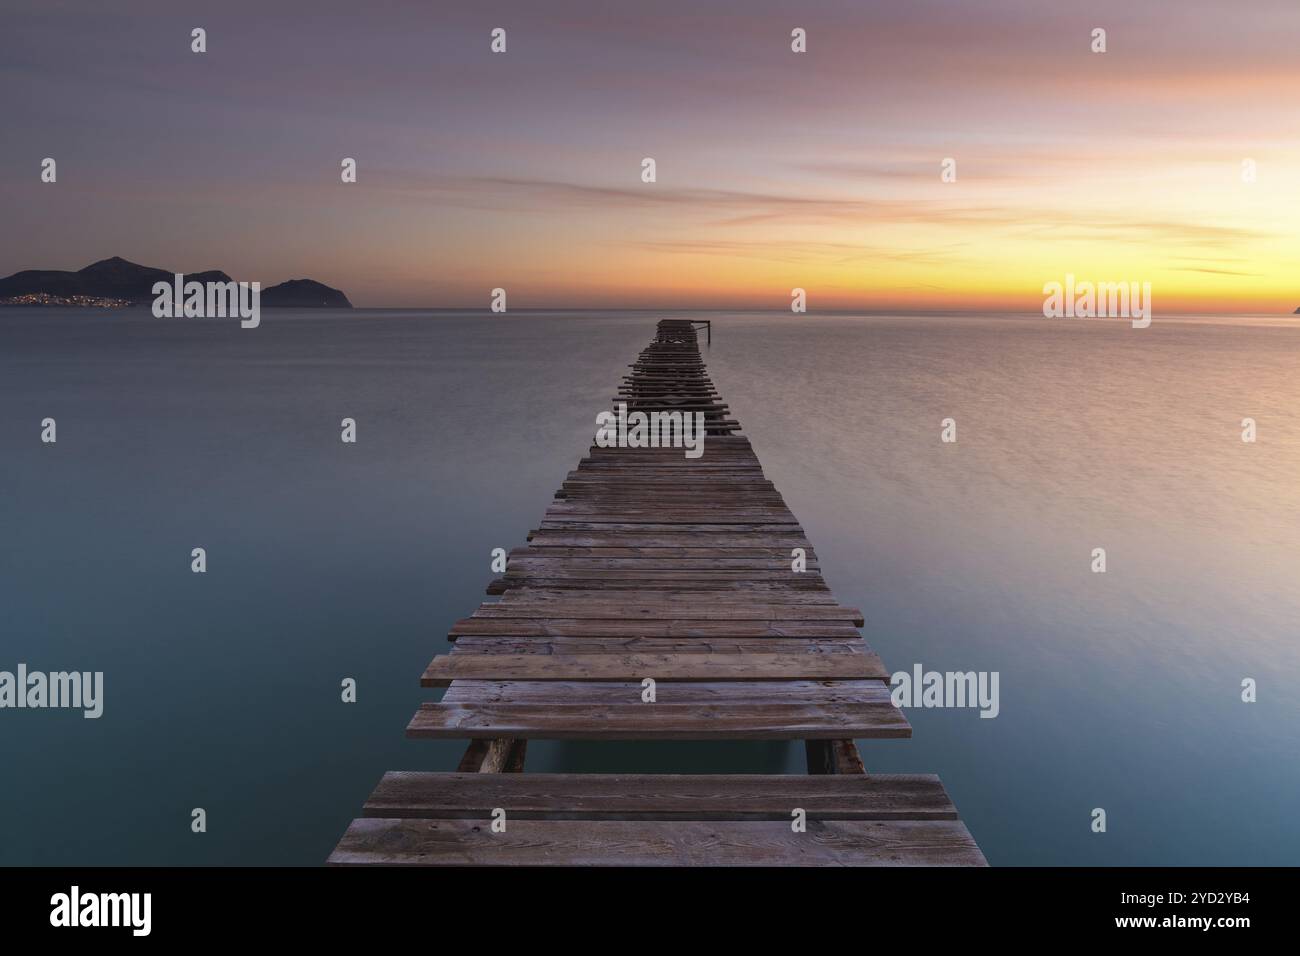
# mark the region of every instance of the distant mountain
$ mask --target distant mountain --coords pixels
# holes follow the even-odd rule
[[[310,279],[296,279],[262,290],[260,301],[262,306],[269,307],[302,308],[352,308],[351,304],[343,292]]]
[[[1300,315],[1300,308],[1297,308],[1293,314],[1295,314]]]
[[[0,299],[42,293],[59,296],[87,296],[129,300],[133,302],[150,302],[155,298],[151,288],[157,281],[173,282],[173,273],[160,269],[141,266],[118,257],[114,257],[94,263],[77,272],[48,270],[28,270],[19,272],[0,280]],[[221,271],[208,271],[186,276],[187,280],[229,282],[231,278]]]
[[[43,294],[62,297],[78,296],[124,300],[134,303],[151,303],[154,298],[153,287],[156,282],[174,282],[174,272],[138,265],[117,256],[94,263],[79,271],[29,270],[19,272],[0,280],[0,300],[16,297]],[[342,292],[310,280],[293,280],[262,290],[262,304],[271,307],[318,307],[351,308],[351,304]],[[213,270],[197,273],[185,273],[185,281],[211,282],[230,282],[232,277],[221,271]]]

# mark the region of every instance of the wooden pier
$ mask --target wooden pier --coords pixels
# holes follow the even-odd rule
[[[452,626],[450,653],[436,657],[422,676],[425,687],[447,687],[441,702],[423,704],[406,729],[411,738],[467,738],[468,749],[455,773],[387,773],[329,859],[339,865],[982,865],[984,859],[936,776],[866,774],[854,739],[908,737],[912,728],[890,700],[886,667],[861,637],[862,612],[838,604],[821,576],[817,555],[706,374],[693,323],[665,319],[613,399],[634,411],[701,412],[707,427],[702,458],[686,458],[681,448],[593,448],[566,479],[528,545],[509,554],[507,571],[487,589],[499,597]],[[528,739],[638,740],[747,739],[805,740],[808,775],[535,774],[522,772]],[[794,549],[803,549],[807,570],[794,571]],[[654,702],[643,699],[647,678],[654,682]],[[504,810],[504,833],[491,826]]]

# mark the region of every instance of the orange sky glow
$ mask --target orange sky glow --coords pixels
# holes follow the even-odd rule
[[[145,36],[72,14],[61,33],[40,4],[16,3],[3,87],[40,92],[6,99],[9,132],[26,145],[0,160],[8,225],[0,239],[0,270],[80,267],[111,254],[181,272],[215,268],[268,284],[306,275],[343,289],[357,306],[486,308],[492,288],[507,288],[511,308],[788,308],[793,287],[807,290],[809,310],[1039,310],[1047,281],[1150,282],[1157,312],[1290,312],[1300,305],[1300,68],[1293,55],[1300,3],[1265,0],[1246,4],[1097,2],[1081,12],[1022,2],[808,3],[667,3],[616,11],[567,0],[550,5],[498,2],[488,13],[398,5],[383,19],[325,3],[305,19],[263,17],[248,31],[237,3],[211,11],[206,61],[171,43],[165,3]],[[36,165],[43,155],[62,157],[58,189],[37,182]],[[487,31],[499,21],[510,30],[507,54],[490,54]],[[338,165],[344,156],[358,159],[358,182],[342,185]],[[793,26],[807,29],[808,52],[789,50]],[[1107,52],[1090,50],[1094,27],[1107,28]],[[641,182],[642,158],[656,159],[657,182]],[[956,160],[956,182],[941,182],[941,162]]]

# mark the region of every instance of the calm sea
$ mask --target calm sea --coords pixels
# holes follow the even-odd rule
[[[663,313],[480,315],[420,312],[268,313],[255,331],[231,321],[156,320],[144,313],[0,310],[0,669],[105,671],[104,717],[85,721],[78,712],[0,710],[0,864],[320,864],[385,769],[453,769],[462,744],[404,740],[403,728],[422,699],[418,678],[454,621],[483,601],[491,548],[519,546],[593,436],[595,417]],[[914,739],[860,743],[869,770],[938,771],[992,864],[1298,864],[1300,856],[1300,509],[1300,321],[1158,319],[1144,331],[1120,322],[981,317],[711,315],[710,371],[773,479],[808,532],[838,598],[865,611],[867,637],[891,669],[999,671],[1002,713],[990,721],[973,710],[910,710]],[[529,770],[802,771],[801,744],[533,743]],[[192,548],[207,549],[208,573],[190,573]],[[40,443],[40,421],[57,419],[57,444]],[[341,418],[357,420],[357,444],[340,442]],[[194,807],[207,810],[208,833],[190,832]],[[340,681],[357,680],[357,703],[340,702]],[[956,419],[958,442],[940,442],[942,419]],[[1091,833],[1092,809],[1106,809],[1107,833]],[[1241,702],[1242,679],[1257,681],[1258,702]],[[1106,548],[1107,573],[1092,573],[1092,550]],[[1244,417],[1257,421],[1258,441],[1241,441]]]

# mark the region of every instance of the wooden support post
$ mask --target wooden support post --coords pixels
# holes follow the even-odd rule
[[[865,768],[860,754],[853,739],[839,739],[830,741],[837,773],[846,774],[865,774]]]
[[[838,739],[834,740],[805,740],[808,774],[865,774],[864,764],[853,740],[849,739]]]
[[[518,772],[522,770],[524,756],[523,741],[517,741],[513,738],[474,738],[470,743],[457,768],[457,772],[474,773]],[[515,749],[519,750],[517,758],[513,757]]]
[[[502,772],[509,773],[523,773],[526,754],[527,739],[515,739],[511,747],[506,761],[502,768]]]
[[[809,774],[821,775],[834,773],[834,763],[829,741],[823,740],[805,740],[807,770]]]

